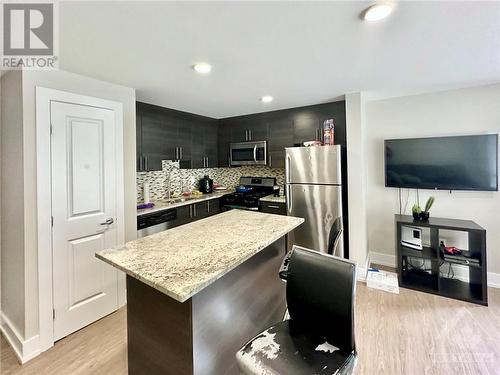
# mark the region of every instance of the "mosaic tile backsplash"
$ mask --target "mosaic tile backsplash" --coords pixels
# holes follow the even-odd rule
[[[142,172],[138,172],[136,177],[137,197],[138,204],[143,201],[143,186],[144,182],[148,182],[150,187],[151,200],[158,200],[167,198],[168,185],[170,180],[171,193],[180,193],[183,191],[197,189],[199,181],[204,175],[208,175],[214,182],[229,188],[235,188],[239,183],[239,177],[244,176],[267,177],[276,177],[278,186],[283,189],[285,177],[285,170],[281,168],[272,168],[265,166],[247,166],[228,168],[179,169],[179,163],[174,161],[163,161],[161,171]]]

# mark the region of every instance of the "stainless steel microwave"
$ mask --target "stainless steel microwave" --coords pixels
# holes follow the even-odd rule
[[[230,143],[230,166],[256,165],[267,165],[267,141],[251,141],[247,142]]]

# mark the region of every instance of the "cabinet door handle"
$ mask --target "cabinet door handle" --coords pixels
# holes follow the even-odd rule
[[[175,159],[178,160],[179,159],[178,156],[178,147],[175,147]]]
[[[148,157],[146,154],[145,159],[145,169],[148,170],[149,170],[149,166]]]
[[[280,206],[276,205],[267,205],[266,207],[274,209],[280,209]]]
[[[210,213],[210,201],[207,201],[207,213]]]
[[[271,168],[272,164],[272,156],[273,155],[269,154],[269,165]]]
[[[253,130],[249,129],[249,141],[253,140],[252,139],[252,131]]]

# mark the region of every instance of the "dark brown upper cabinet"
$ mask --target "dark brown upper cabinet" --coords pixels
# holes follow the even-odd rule
[[[231,129],[231,142],[261,141],[268,140],[268,127],[266,121],[258,120],[250,118],[248,119],[243,119],[241,117],[233,119]]]
[[[293,128],[294,144],[302,144],[307,141],[322,141],[322,137],[323,133],[322,128],[322,123],[319,118],[317,114],[311,113],[304,114],[299,114],[294,118],[293,123]]]
[[[268,166],[275,168],[285,168],[285,147],[292,147],[294,144],[293,121],[288,118],[279,118],[274,120],[269,121],[268,157]]]
[[[162,160],[176,160],[180,162],[181,168],[199,168],[216,166],[217,156],[217,136],[218,120],[206,117],[161,107],[145,103],[137,102],[136,110],[137,120],[137,171],[147,171],[162,170]]]
[[[323,141],[323,120],[333,118],[336,125],[336,143],[345,145],[345,101],[316,105],[241,116],[222,119],[219,122],[219,166],[229,166],[229,143],[238,142],[268,140],[268,166],[275,168],[285,168],[285,148],[300,145],[307,141]]]

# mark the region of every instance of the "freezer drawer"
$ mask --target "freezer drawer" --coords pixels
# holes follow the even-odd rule
[[[335,219],[342,216],[341,187],[333,185],[311,185],[287,184],[287,215],[304,218],[305,222],[289,234],[288,239],[288,245],[290,249],[294,244],[322,252],[327,253],[330,235]],[[343,256],[343,248],[341,239],[335,255],[339,256]]]
[[[340,146],[336,145],[334,146],[298,147],[286,148],[286,157],[285,161],[286,167],[286,183],[325,184],[341,185],[341,153]]]

